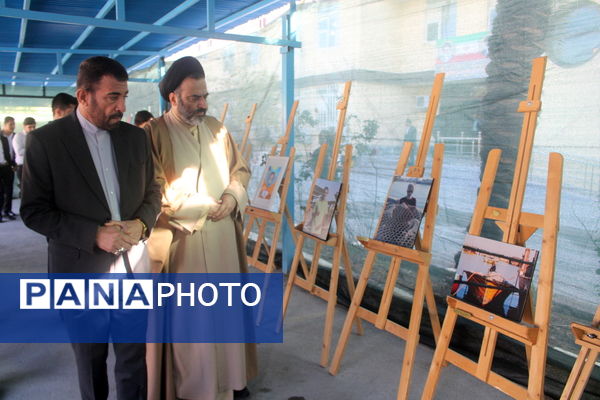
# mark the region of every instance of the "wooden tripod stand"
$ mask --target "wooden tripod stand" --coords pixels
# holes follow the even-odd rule
[[[587,326],[576,323],[571,323],[571,329],[575,338],[575,342],[581,346],[580,352],[573,367],[562,394],[561,400],[578,400],[582,395],[595,363],[600,353],[600,306],[598,306],[591,325]]]
[[[240,151],[242,155],[245,160],[249,160],[251,155],[251,151],[252,147],[250,142],[248,140],[253,120],[257,107],[257,103],[254,103],[251,108],[250,113],[246,116],[245,123],[245,130],[240,147]]]
[[[223,109],[220,118],[220,122],[223,124],[226,117],[229,105],[228,103],[224,103]]]
[[[258,236],[254,248],[252,256],[248,256],[248,264],[253,266],[265,272],[273,272],[275,268],[274,262],[277,245],[283,222],[284,215],[292,232],[293,222],[286,206],[286,201],[289,187],[292,181],[293,177],[291,173],[294,161],[295,151],[294,147],[291,147],[288,154],[289,158],[288,164],[280,188],[280,203],[278,211],[274,212],[261,209],[250,206],[246,207],[245,213],[250,216],[243,234],[246,241],[247,241],[255,221],[259,225]],[[285,134],[272,149],[270,154],[275,155],[286,156],[290,134],[298,104],[297,99],[293,104],[288,121]],[[272,237],[270,248],[265,243],[265,234],[267,223],[273,223],[275,228]],[[261,244],[266,247],[268,254],[268,260],[266,264],[258,260]]]
[[[434,180],[431,190],[422,238],[417,238],[416,249],[411,249],[390,244],[371,239],[358,238],[368,251],[368,252],[334,355],[330,369],[330,374],[337,374],[349,337],[353,320],[358,317],[372,323],[379,329],[385,330],[407,341],[400,384],[400,393],[398,398],[407,398],[415,353],[418,344],[423,304],[426,298],[429,315],[436,339],[439,333],[440,326],[429,274],[429,267],[431,256],[431,246],[434,232],[443,157],[443,144],[435,144],[431,175]],[[388,319],[389,310],[402,259],[418,264],[418,269],[409,325],[408,329]],[[409,168],[408,177],[423,177],[428,150],[444,78],[444,74],[436,74],[430,98],[429,106],[418,151],[416,165]],[[388,255],[392,258],[378,313],[372,312],[360,306],[365,292],[374,262],[378,254]],[[413,143],[405,143],[395,171],[395,175],[403,175]]]
[[[562,155],[551,152],[548,170],[545,215],[523,212],[522,208],[538,112],[541,108],[541,92],[546,62],[545,56],[534,59],[527,99],[519,104],[518,111],[525,113],[508,209],[489,206],[489,201],[501,153],[499,149],[490,150],[469,231],[470,235],[480,235],[485,218],[494,220],[503,231],[503,242],[523,245],[537,229],[543,229],[543,239],[535,315],[531,307],[531,297],[527,300],[524,320],[532,325],[526,325],[509,320],[452,297],[447,298],[448,306],[441,333],[434,355],[423,394],[422,399],[433,398],[441,370],[446,361],[517,399],[543,399],[544,378],[552,298],[557,235],[558,231],[562,169]],[[497,340],[499,332],[525,345],[529,361],[529,380],[526,388],[507,379],[491,370]],[[466,357],[448,348],[458,315],[485,327],[483,341],[478,362],[471,361]]]
[[[331,233],[325,241],[303,232],[303,223],[295,227],[297,238],[296,248],[286,286],[283,303],[283,316],[285,317],[294,284],[323,299],[328,302],[323,336],[320,366],[328,366],[335,308],[337,301],[337,293],[340,263],[343,255],[347,283],[351,297],[354,292],[354,283],[351,263],[344,236],[345,215],[352,155],[352,145],[346,145],[345,150],[341,187],[336,218],[336,233]],[[351,82],[347,81],[345,85],[343,98],[336,107],[340,112],[327,180],[334,180],[337,167],[337,162],[351,86]],[[322,246],[329,246],[333,248],[333,260],[329,288],[326,290],[316,285],[316,280]],[[297,276],[298,265],[301,261],[304,244],[307,239],[313,240],[315,244],[310,270],[303,269],[304,279]],[[323,144],[320,149],[308,202],[311,201],[316,181],[321,175],[327,151],[327,144]],[[357,327],[360,334],[362,334],[362,327],[357,319]]]

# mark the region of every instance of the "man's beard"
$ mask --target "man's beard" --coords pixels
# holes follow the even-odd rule
[[[106,121],[105,122],[105,126],[107,126],[102,128],[109,131],[116,128],[117,128],[123,116],[123,113],[119,112],[117,112],[117,113],[109,115]],[[118,118],[116,122],[112,123],[109,121],[114,118]]]
[[[196,108],[187,106],[181,97],[181,96],[177,95],[178,97],[178,105],[177,110],[181,118],[187,123],[191,125],[196,125],[201,123],[203,118],[206,114],[207,110],[206,108]]]
[[[116,112],[106,117],[103,115],[98,115],[98,121],[96,121],[98,128],[108,131],[117,128],[124,114],[120,112]],[[98,104],[93,95],[90,104],[91,108],[90,113],[97,111],[99,111]],[[116,122],[111,122],[112,118],[117,118]]]

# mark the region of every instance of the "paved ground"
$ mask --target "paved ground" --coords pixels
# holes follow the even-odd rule
[[[253,400],[319,400],[323,399],[340,400],[364,400],[395,399],[401,369],[404,341],[365,323],[366,332],[364,338],[352,334],[339,374],[334,377],[318,365],[325,308],[325,302],[297,288],[293,295],[285,324],[284,343],[259,345],[260,376],[249,385]],[[68,344],[0,344],[0,399],[20,400],[45,399],[79,399],[73,355]],[[46,263],[45,239],[28,230],[20,220],[0,224],[0,272],[44,272]],[[444,370],[438,389],[437,399],[451,400],[467,398],[490,399],[508,399],[505,395],[451,366]],[[420,345],[415,362],[410,399],[419,399],[422,390],[433,352],[430,348]],[[335,345],[345,314],[345,308],[337,307],[334,335]],[[111,399],[115,399],[114,388],[112,384]]]

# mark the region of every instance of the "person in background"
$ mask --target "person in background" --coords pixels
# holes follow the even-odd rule
[[[171,104],[172,109],[145,127],[151,139],[155,166],[155,174],[163,194],[162,212],[148,241],[148,248],[154,272],[185,273],[248,273],[242,227],[242,214],[248,201],[246,189],[250,176],[250,170],[229,133],[220,121],[207,114],[208,91],[203,68],[198,60],[192,57],[183,57],[172,64],[159,85],[161,96]],[[210,400],[249,397],[246,382],[257,374],[256,344],[232,343],[167,343],[163,344],[148,344],[149,400],[202,399]]]
[[[91,57],[80,64],[77,79],[77,96],[79,105],[74,113],[43,126],[28,135],[23,174],[21,216],[27,227],[45,236],[48,241],[48,269],[50,273],[106,273],[114,271],[123,263],[126,269],[131,257],[131,270],[135,271],[132,254],[135,248],[144,248],[140,241],[148,236],[160,209],[160,190],[154,178],[154,170],[148,135],[141,129],[122,121],[128,89],[128,75],[126,69],[115,60],[105,57]],[[116,339],[113,345],[115,356],[115,381],[118,400],[145,400],[147,391],[145,353],[146,343],[118,343]],[[82,399],[107,399],[109,392],[107,369],[108,343],[72,343],[76,362]],[[107,336],[115,326],[124,331],[138,323],[117,310],[104,310],[87,325],[83,315],[61,315],[68,329],[94,329],[96,335]]]
[[[22,174],[25,152],[26,142],[26,138],[27,134],[36,129],[36,123],[35,119],[31,117],[24,118],[23,127],[23,131],[18,133],[14,137],[12,143],[15,154],[16,173],[19,183],[19,188],[22,188]]]
[[[12,142],[15,136],[15,121],[12,116],[5,117],[2,131],[3,143],[4,148],[4,140],[5,138],[8,149],[8,158],[4,155],[4,162],[1,173],[2,177],[2,186],[0,199],[2,199],[1,210],[2,216],[12,220],[16,220],[16,214],[12,211],[12,207],[15,163],[15,154]]]
[[[78,104],[77,98],[74,97],[66,93],[62,92],[54,96],[51,104],[54,121],[55,120],[62,118],[68,115],[74,111]]]
[[[139,110],[135,115],[134,120],[134,124],[140,128],[144,128],[149,122],[150,121],[154,119],[154,117],[149,111],[145,110]]]

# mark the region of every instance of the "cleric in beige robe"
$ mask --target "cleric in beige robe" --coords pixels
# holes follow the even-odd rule
[[[198,61],[190,56],[174,62],[160,84],[161,95],[171,103],[172,109],[145,127],[151,138],[156,178],[161,185],[163,198],[161,215],[148,241],[148,246],[153,272],[214,273],[232,273],[247,272],[245,245],[242,234],[242,214],[248,200],[246,189],[250,176],[250,171],[227,130],[217,119],[205,115],[207,106],[206,99],[208,95],[203,69]],[[148,344],[148,399],[153,400],[220,400],[233,398],[233,391],[245,388],[248,379],[257,374],[255,344],[172,343],[172,344]]]

